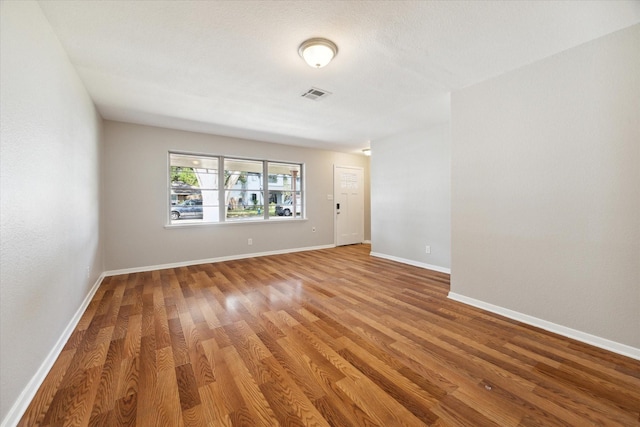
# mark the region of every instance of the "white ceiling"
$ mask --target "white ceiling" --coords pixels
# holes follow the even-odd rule
[[[380,138],[447,120],[449,116],[449,93],[634,24],[640,22],[640,1],[243,1],[48,1],[39,3],[103,117],[108,119],[342,151],[358,151]],[[299,44],[310,37],[326,37],[338,44],[339,54],[326,68],[312,70],[297,54]],[[315,102],[300,96],[313,86],[333,93],[325,99]]]

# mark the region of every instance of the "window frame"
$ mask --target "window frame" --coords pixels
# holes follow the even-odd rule
[[[296,162],[292,161],[219,154],[174,150],[168,150],[166,174],[167,182],[166,221],[165,228],[216,225],[269,223],[273,222],[280,222],[303,221],[307,220],[306,207],[306,166],[304,162]],[[217,170],[218,182],[216,191],[218,192],[218,221],[206,221],[202,219],[181,223],[171,218],[172,196],[172,183],[171,179],[172,155],[200,157],[212,159],[217,159]],[[254,162],[261,162],[262,166],[261,178],[262,206],[263,212],[261,216],[256,216],[249,219],[233,220],[227,220],[227,214],[226,195],[227,191],[233,191],[225,188],[225,160],[230,160]],[[269,164],[290,165],[299,169],[299,186],[295,193],[299,195],[301,212],[296,216],[280,216],[275,213],[270,215],[269,210],[270,205],[269,198],[272,191],[283,191],[281,190],[269,190]]]

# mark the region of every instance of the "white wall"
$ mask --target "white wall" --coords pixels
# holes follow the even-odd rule
[[[406,133],[375,141],[372,146],[371,167],[371,220],[372,252],[374,255],[448,272],[450,266],[450,128],[448,122],[430,128]],[[426,253],[426,245],[431,246],[431,254]]]
[[[0,329],[1,380],[0,419],[5,419],[10,409],[56,344],[103,269],[99,224],[100,202],[99,196],[100,178],[101,120],[77,75],[37,4],[33,2],[4,2],[0,3],[1,106],[0,169],[1,188]]]
[[[620,344],[640,349],[640,25],[637,25],[452,94],[452,292]]]
[[[368,160],[365,156],[340,153],[145,126],[105,121],[104,201],[106,270],[110,271],[200,260],[329,245],[334,244],[333,214],[333,201],[327,199],[327,195],[333,194],[333,164],[363,167],[367,175]],[[305,202],[308,221],[298,221],[221,224],[166,228],[168,203],[167,186],[167,155],[169,150],[305,163],[306,183]],[[370,235],[367,221],[365,225],[365,240]],[[248,247],[247,238],[253,238],[253,245]],[[368,182],[365,198],[368,207]],[[365,219],[370,215],[366,208]]]

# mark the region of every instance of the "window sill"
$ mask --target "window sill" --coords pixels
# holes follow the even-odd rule
[[[295,219],[289,218],[272,218],[268,220],[261,219],[219,222],[186,222],[190,220],[184,220],[184,223],[174,224],[165,224],[164,229],[176,229],[196,227],[204,227],[211,226],[215,227],[224,226],[250,225],[263,224],[270,224],[279,223],[277,224],[296,222],[305,222],[309,220],[306,218],[299,218]]]

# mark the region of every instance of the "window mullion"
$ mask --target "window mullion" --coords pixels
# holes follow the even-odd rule
[[[219,155],[218,160],[218,194],[219,214],[220,222],[226,222],[226,207],[225,205],[226,193],[224,163],[224,157]]]
[[[269,195],[268,176],[268,164],[267,160],[262,162],[263,168],[263,175],[262,173],[263,181],[263,189],[264,217],[265,221],[269,219],[269,212],[270,204],[269,199],[270,193]]]

